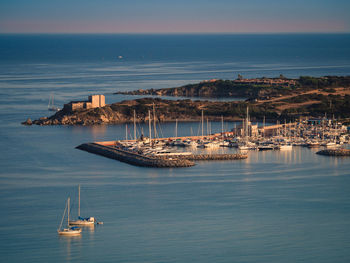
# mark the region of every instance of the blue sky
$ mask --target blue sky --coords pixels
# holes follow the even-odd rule
[[[317,32],[350,32],[350,0],[344,0],[227,0],[142,0],[101,0],[97,1],[87,0],[1,0],[0,5],[0,33],[183,33],[201,33],[214,32],[238,33]]]

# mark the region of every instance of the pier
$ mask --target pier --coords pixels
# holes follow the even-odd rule
[[[85,143],[78,146],[75,148],[85,151],[127,163],[138,166],[148,167],[165,168],[190,167],[195,165],[194,161],[226,160],[240,160],[249,157],[245,154],[209,154],[171,155],[165,155],[157,156],[147,155],[126,150],[116,147],[116,142],[112,141],[108,142],[103,142]]]
[[[150,167],[156,167],[160,168],[164,167],[190,167],[196,164],[194,162],[186,159],[168,158],[162,157],[153,157],[131,152],[132,151],[127,151],[113,147],[104,145],[97,143],[84,143],[75,148],[82,150],[99,155],[105,156],[105,157],[117,160],[131,164],[139,166]]]

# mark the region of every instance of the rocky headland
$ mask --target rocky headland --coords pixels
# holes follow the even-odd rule
[[[208,98],[223,97],[250,97],[245,101],[209,101],[184,99],[174,100],[166,100],[158,98],[144,98],[119,102],[96,108],[71,110],[63,109],[48,117],[43,117],[33,121],[29,119],[22,124],[29,125],[81,125],[114,124],[132,122],[135,110],[137,123],[148,121],[148,111],[155,108],[157,121],[168,122],[177,120],[184,121],[199,121],[202,111],[208,120],[220,120],[222,115],[227,120],[238,120],[245,117],[247,105],[252,119],[261,120],[265,117],[268,120],[291,120],[303,116],[317,117],[326,114],[340,118],[350,118],[350,77],[325,77],[319,78],[301,77],[297,80],[281,79],[254,79],[235,81],[214,80],[188,85],[178,88],[125,92],[123,94],[153,95],[180,96],[202,97],[204,93]]]
[[[239,78],[235,80],[227,80],[215,79],[203,81],[199,83],[186,85],[180,87],[157,89],[151,89],[145,90],[141,89],[132,91],[121,92],[117,92],[114,94],[141,95],[174,96],[179,97],[191,97],[214,98],[246,98],[250,100],[267,100],[274,97],[297,94],[317,89],[328,90],[341,87],[346,88],[350,87],[350,76],[330,76],[317,78],[313,77],[304,76],[297,79],[288,79],[281,75],[277,78],[266,78],[244,79],[239,74]]]
[[[64,109],[56,113],[50,117],[44,117],[34,121],[28,120],[22,124],[29,125],[33,124],[40,125],[84,125],[107,124],[116,124],[120,123],[133,122],[133,115],[135,109],[136,117],[136,122],[145,122],[149,120],[148,111],[153,109],[153,104],[156,112],[156,117],[159,122],[168,122],[177,120],[186,121],[196,121],[200,120],[202,109],[205,113],[205,117],[211,120],[219,120],[223,114],[227,120],[237,120],[241,115],[243,118],[246,106],[245,103],[227,102],[200,101],[184,100],[164,100],[157,98],[144,98],[142,99],[130,100],[112,104],[103,107],[91,109],[81,109],[73,111],[68,111]]]

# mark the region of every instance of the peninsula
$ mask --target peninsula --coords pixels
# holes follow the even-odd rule
[[[317,78],[313,77],[303,76],[298,79],[288,79],[281,75],[277,78],[264,78],[244,79],[240,74],[236,80],[224,80],[218,79],[206,80],[199,83],[186,85],[181,87],[158,89],[139,90],[123,92],[117,92],[114,94],[141,95],[174,96],[181,97],[221,98],[246,98],[250,100],[268,100],[275,97],[286,96],[293,96],[307,92],[310,93],[316,93],[319,91],[324,91],[332,93],[336,93],[339,88],[350,88],[350,76],[345,77],[331,76]]]
[[[256,119],[289,120],[304,116],[322,116],[326,113],[341,118],[350,118],[350,77],[323,77],[319,78],[307,77],[301,77],[297,80],[287,79],[280,75],[280,78],[272,79],[263,78],[259,79],[217,80],[206,81],[196,84],[192,84],[176,88],[153,90],[154,89],[119,93],[120,94],[175,96],[184,96],[214,98],[246,97],[246,101],[232,101],[192,100],[188,99],[168,100],[157,98],[146,98],[124,101],[107,105],[102,101],[100,95],[90,96],[87,102],[73,102],[66,104],[64,108],[51,116],[32,121],[29,119],[22,124],[53,125],[80,125],[115,124],[133,121],[133,115],[135,110],[137,123],[148,121],[148,110],[155,107],[158,121],[165,122],[178,120],[185,121],[198,121],[202,111],[209,120],[219,120],[222,116],[227,120],[238,120],[243,119],[248,105],[251,118]]]

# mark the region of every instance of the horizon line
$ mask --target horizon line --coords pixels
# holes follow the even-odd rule
[[[291,34],[350,34],[350,31],[336,31],[326,32],[328,31],[322,32],[313,31],[307,32],[300,32],[297,31],[293,32],[0,32],[0,35],[58,35],[180,35],[178,34],[187,35],[202,35],[206,34],[215,35],[248,35],[252,34],[257,35],[263,35],[286,34],[284,35]]]

